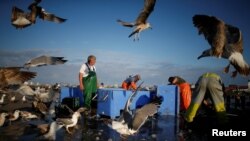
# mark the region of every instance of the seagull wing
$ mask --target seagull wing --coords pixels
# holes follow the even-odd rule
[[[135,25],[132,23],[126,22],[119,19],[118,18],[117,22],[126,27],[133,27]]]
[[[127,125],[130,126],[128,127],[134,130],[138,131],[145,122],[149,116],[152,116],[157,113],[158,107],[158,105],[154,103],[150,103],[143,106],[143,107],[137,110],[136,111],[136,112],[131,123]]]
[[[31,25],[31,22],[29,20],[29,13],[26,13],[22,10],[16,7],[14,7],[12,8],[11,21],[12,25],[16,27],[17,28],[24,28]]]
[[[201,15],[197,15],[193,16],[193,22],[194,26],[198,28],[199,34],[203,34],[205,38],[211,46],[214,52],[214,55],[217,56],[223,52],[223,50],[225,43],[226,39],[225,32],[225,26],[224,22],[220,20],[213,16]]]
[[[14,6],[12,9],[12,13],[11,20],[12,22],[16,20],[19,16],[23,16],[24,15],[24,11],[23,10],[18,8]]]
[[[11,67],[7,68],[0,68],[1,81],[2,81],[1,83],[5,82],[5,84],[19,84],[29,80],[35,77],[36,75],[36,73],[35,72],[21,71],[20,70],[21,67]]]
[[[29,17],[30,21],[34,24],[36,21],[37,16],[39,16],[39,12],[40,14],[42,9],[39,5],[38,7],[37,4],[31,4],[28,9],[30,9]]]
[[[242,34],[239,28],[227,24],[226,27],[227,31],[226,29],[226,35],[228,44],[234,45],[233,46],[234,50],[241,53],[243,52],[243,43]]]
[[[34,58],[30,60],[23,65],[26,67],[36,67],[48,65],[52,65],[63,64],[66,62],[67,62],[67,60],[63,60],[64,57],[57,57],[42,55],[44,56],[41,56]]]
[[[135,23],[137,24],[135,25],[138,25],[142,23],[146,23],[146,21],[149,16],[154,9],[154,8],[156,1],[157,0],[144,0],[144,7],[143,9],[137,18]]]
[[[65,57],[51,57],[49,58],[48,59],[48,64],[54,65],[63,64],[68,61],[63,59]]]
[[[250,72],[250,69],[248,63],[244,60],[243,53],[243,40],[241,30],[240,32],[239,28],[230,25],[226,25],[227,30],[226,31],[227,40],[228,44],[226,47],[227,47],[227,50],[231,50],[232,53],[231,54],[229,57],[229,60],[232,65],[233,65],[237,72],[244,76],[248,76]],[[235,77],[237,75],[232,75],[232,77]]]
[[[58,23],[62,23],[66,21],[66,19],[58,17],[56,15],[49,13],[46,12],[42,10],[39,15],[39,16],[41,19],[49,21]]]

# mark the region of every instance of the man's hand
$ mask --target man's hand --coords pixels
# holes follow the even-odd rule
[[[84,86],[82,85],[79,86],[81,91],[85,90],[84,89]]]
[[[84,89],[83,82],[82,83],[83,75],[82,73],[79,73],[79,86],[81,91],[85,90]]]

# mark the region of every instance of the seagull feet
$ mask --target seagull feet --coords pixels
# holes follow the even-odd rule
[[[231,77],[234,78],[237,76],[237,71],[235,71],[237,70],[233,71]]]
[[[136,42],[134,41],[139,41],[139,38],[133,38],[135,39],[132,41]]]
[[[221,58],[222,54],[221,51],[219,51],[215,49],[213,52],[213,55],[218,58]]]
[[[139,38],[135,37],[133,41],[136,42],[134,41],[139,41]]]
[[[229,72],[230,64],[224,68],[224,72],[227,73]]]
[[[135,33],[133,41],[139,41],[139,33]]]

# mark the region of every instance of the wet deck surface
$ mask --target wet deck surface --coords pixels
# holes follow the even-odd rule
[[[66,132],[64,127],[57,132],[56,140],[59,141],[109,141],[167,141],[185,140],[190,141],[203,141],[212,140],[211,133],[213,128],[219,128],[214,121],[216,119],[213,117],[201,116],[197,116],[194,123],[189,124],[181,125],[180,119],[173,116],[159,116],[152,119],[148,120],[136,135],[132,136],[125,137],[120,135],[115,131],[107,126],[103,121],[103,118],[93,119],[89,119],[82,117],[79,121],[77,126],[73,130],[73,134],[71,135]],[[30,123],[45,123],[41,120],[37,120],[23,121],[20,119],[14,122],[10,125],[6,124],[5,126],[0,128],[0,141],[21,140],[19,141],[35,140],[40,135],[38,130],[30,125]],[[223,129],[226,130],[242,131],[244,130],[248,132],[250,127],[249,120],[249,116],[247,112],[237,113],[241,116],[229,116],[229,124]]]
[[[55,140],[62,141],[60,140],[68,141],[72,140],[76,141],[80,141],[84,140],[89,141],[118,141],[122,140],[135,141],[150,141],[154,140],[156,141],[160,140],[164,141],[167,140],[169,141],[174,140],[178,140],[176,135],[178,130],[176,117],[171,116],[160,116],[153,119],[148,120],[145,124],[136,135],[127,137],[121,136],[115,131],[107,126],[102,119],[93,119],[81,118],[78,123],[77,127],[73,129],[74,131],[73,136],[67,133],[64,128],[60,129],[57,134],[57,139]],[[30,125],[30,123],[45,123],[41,120],[37,120],[25,121],[21,120],[14,122],[10,125],[6,125],[0,129],[0,141],[13,140],[35,140],[39,135],[39,131]]]
[[[250,109],[241,110],[243,109],[232,109],[228,111],[228,116],[229,122],[225,126],[221,127],[217,125],[216,120],[215,114],[211,113],[203,114],[198,114],[193,123],[185,124],[180,117],[168,116],[157,116],[153,119],[149,119],[142,127],[136,135],[126,137],[122,136],[112,129],[107,126],[104,121],[106,119],[102,118],[89,119],[83,115],[79,121],[77,126],[73,130],[73,135],[67,133],[64,127],[57,132],[56,139],[58,141],[121,141],[125,140],[132,141],[195,141],[203,141],[214,140],[214,137],[211,137],[212,129],[220,128],[224,130],[243,131],[247,131],[247,137],[250,136]],[[3,127],[0,127],[0,141],[32,141],[37,140],[37,137],[41,135],[38,129],[32,126],[31,124],[46,123],[43,119],[37,119],[26,121],[19,118],[16,122],[15,120],[10,126],[8,121],[6,121]],[[1,105],[0,109],[0,113],[4,111],[12,111],[16,109],[30,111],[39,115],[40,114],[31,107],[31,102],[23,103],[17,100],[17,102],[4,105]],[[247,138],[241,138],[238,140],[247,140]]]

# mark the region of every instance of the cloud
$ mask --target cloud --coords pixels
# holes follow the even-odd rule
[[[206,72],[215,72],[219,74],[222,78],[226,85],[231,84],[239,84],[241,85],[246,84],[249,78],[240,76],[234,79],[230,78],[230,74],[224,74],[222,71],[223,67],[219,68],[199,67],[192,65],[183,65],[175,64],[170,61],[158,60],[149,60],[147,56],[140,54],[136,56],[126,53],[117,51],[113,51],[102,49],[93,49],[91,53],[89,52],[80,55],[76,53],[73,57],[67,57],[68,62],[62,65],[52,66],[45,66],[36,68],[32,68],[29,70],[37,72],[37,77],[31,81],[42,83],[48,83],[52,84],[60,82],[65,83],[74,84],[78,84],[78,77],[79,71],[81,64],[85,62],[89,54],[93,54],[97,56],[97,61],[96,65],[99,82],[103,82],[106,84],[121,84],[124,79],[130,75],[140,74],[145,85],[150,84],[167,84],[168,77],[177,75],[182,77],[189,82],[194,84],[196,82],[200,75]],[[9,50],[0,50],[0,66],[18,66],[23,65],[23,63],[31,58],[35,57],[39,55],[44,54],[60,56],[58,52],[55,50],[32,49],[32,50],[11,51]],[[86,58],[75,57],[77,56],[85,56]]]

